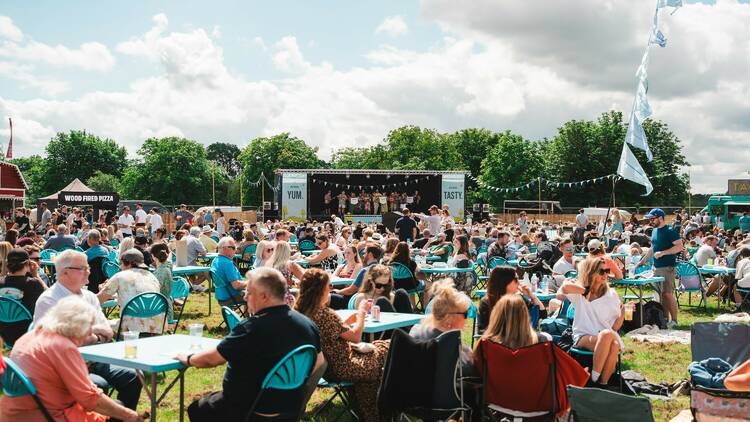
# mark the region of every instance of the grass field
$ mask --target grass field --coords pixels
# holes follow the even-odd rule
[[[649,381],[654,383],[665,382],[672,383],[687,378],[686,368],[690,362],[690,350],[688,345],[662,345],[637,343],[625,338],[626,349],[622,357],[623,369],[631,369],[642,373]],[[225,327],[218,328],[222,321],[218,308],[214,305],[212,315],[208,317],[207,294],[191,294],[178,332],[187,332],[187,324],[194,322],[203,322],[207,327],[206,336],[221,337],[227,332]],[[210,369],[190,369],[186,374],[186,405],[203,393],[220,390],[224,367]],[[656,400],[652,402],[656,421],[667,421],[684,409],[689,409],[689,398],[685,396],[669,401]],[[712,320],[718,313],[715,298],[706,311],[696,308],[681,308],[679,329],[689,330],[692,322]],[[159,420],[169,421],[178,420],[179,395],[177,391],[171,391],[161,404],[159,410]],[[309,413],[329,397],[330,392],[317,390],[307,407]],[[326,420],[342,411],[338,399],[329,411],[322,413],[316,420]],[[467,326],[463,334],[465,342],[469,344],[471,333],[471,321],[467,321]],[[148,409],[149,405],[144,393],[141,400],[140,409]],[[345,414],[339,420],[350,420]]]
[[[654,383],[665,382],[672,383],[687,378],[686,368],[690,362],[690,349],[688,345],[661,345],[637,343],[625,338],[626,349],[622,356],[623,369],[631,369],[642,373],[649,381]],[[226,327],[219,327],[222,321],[219,308],[214,301],[212,315],[208,316],[208,294],[203,293],[190,295],[178,332],[187,334],[187,325],[194,322],[201,322],[207,326],[204,335],[220,338],[227,334]],[[211,369],[201,369],[191,368],[186,372],[185,395],[186,406],[194,399],[206,393],[221,389],[224,366]],[[667,401],[656,400],[652,402],[656,421],[668,421],[682,410],[689,408],[689,398],[685,396]],[[712,320],[718,313],[715,298],[711,303],[707,311],[696,308],[681,308],[679,329],[689,330],[692,322]],[[158,410],[158,421],[179,421],[179,390],[175,387],[162,401]],[[318,390],[313,396],[307,407],[307,412],[311,412],[330,396],[330,391]],[[342,410],[341,404],[337,399],[329,409],[318,416],[315,420],[330,420]],[[466,344],[470,343],[471,333],[471,323],[469,319],[462,335]],[[139,406],[140,411],[148,410],[150,405],[144,390]],[[160,380],[159,391],[171,380],[172,373],[168,373],[166,379]],[[345,421],[354,419],[345,415],[338,420]]]

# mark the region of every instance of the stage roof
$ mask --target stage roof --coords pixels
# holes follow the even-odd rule
[[[370,174],[374,175],[378,174],[387,175],[427,175],[450,174],[470,174],[470,171],[455,171],[433,170],[392,170],[370,169],[278,169],[275,174],[288,173],[328,174]]]

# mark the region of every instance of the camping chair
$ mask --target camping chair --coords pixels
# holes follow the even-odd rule
[[[458,420],[458,414],[462,415],[464,420],[468,420],[465,415],[472,410],[464,403],[464,390],[462,366],[460,360],[461,334],[459,330],[448,331],[429,341],[417,341],[401,330],[395,329],[384,368],[384,372],[378,394],[378,406],[384,419],[410,420],[409,415],[425,420]],[[402,393],[409,390],[409,394]]]
[[[577,278],[577,271],[571,270],[567,272],[564,274],[565,278]]]
[[[238,300],[232,293],[228,286],[225,285],[223,281],[218,278],[213,268],[209,273],[212,282],[215,289],[225,289],[232,302],[228,306],[236,311],[239,311],[239,313],[243,318],[247,316],[246,303]]]
[[[698,322],[691,325],[691,358],[694,363],[711,357],[720,358],[735,367],[750,358],[750,326],[743,323]],[[727,418],[736,418],[730,420],[743,420],[747,418],[747,411],[750,407],[750,392],[734,392],[723,389],[708,388],[697,385],[691,381],[691,409],[695,419],[699,421],[701,416],[714,419]]]
[[[9,397],[19,397],[31,395],[33,399],[48,422],[55,422],[38,396],[36,388],[31,381],[25,374],[19,366],[9,359],[5,359],[6,369],[3,375],[1,384],[3,389],[3,394]]]
[[[102,267],[103,271],[106,276],[107,280],[108,279],[112,277],[120,271],[120,268],[118,263],[106,260],[102,262]]]
[[[300,253],[307,251],[316,250],[317,248],[316,244],[311,240],[307,239],[304,239],[298,243],[298,248]]]
[[[133,318],[150,318],[162,315],[164,316],[161,329],[159,333],[151,333],[154,334],[163,334],[167,323],[167,314],[169,306],[168,299],[160,293],[156,292],[144,292],[135,296],[126,303],[121,313],[115,338],[119,339],[122,332],[122,328],[123,322],[126,317]]]
[[[223,318],[230,332],[240,323],[242,319],[234,310],[227,306],[222,306],[221,310]]]
[[[23,323],[25,321],[29,321],[29,324],[33,319],[32,315],[22,303],[17,300],[10,297],[0,296],[0,323],[7,324]],[[5,346],[9,351],[12,347],[12,343],[5,337]]]
[[[246,246],[238,253],[242,256],[237,260],[237,266],[242,276],[244,276],[247,271],[253,266],[255,260],[255,256],[257,249],[257,244],[251,244]]]
[[[475,353],[479,353],[482,364],[483,394],[482,401],[482,420],[497,420],[523,418],[552,418],[558,411],[556,368],[557,360],[553,355],[554,343],[544,342],[516,350],[511,349],[487,339],[483,339],[479,343]]]
[[[568,422],[597,422],[601,421],[616,422],[653,422],[654,419],[649,399],[642,397],[635,397],[600,389],[590,388],[581,388],[573,386],[567,386],[567,392],[571,405]]]
[[[422,307],[421,295],[424,291],[425,287],[423,280],[417,280],[415,276],[412,272],[406,265],[396,262],[389,264],[389,266],[395,286],[396,280],[416,280],[418,285],[414,288],[406,291],[411,296],[416,296],[414,304]]]
[[[169,323],[174,325],[173,335],[176,332],[190,294],[190,284],[185,278],[178,276],[177,277],[173,277],[172,286],[170,294],[172,300],[173,316],[176,309],[175,305],[177,305],[179,300],[182,303],[178,305],[180,309],[179,314],[176,319],[170,320]]]
[[[108,257],[109,260],[116,263],[118,262],[118,251],[115,249],[111,249],[113,250],[110,250]]]
[[[678,280],[677,297],[677,304],[680,306],[679,299],[682,294],[687,293],[688,295],[688,307],[700,307],[702,303],[705,309],[707,306],[707,301],[705,284],[698,269],[694,264],[683,261],[677,262],[676,271]],[[692,304],[692,293],[699,293],[701,297],[698,305],[694,306]]]
[[[317,356],[317,349],[312,345],[302,345],[291,351],[284,357],[271,369],[262,382],[260,390],[245,418],[246,422],[258,420],[300,420],[303,412],[302,403],[305,394],[300,394],[300,402],[296,407],[296,414],[281,413],[274,409],[267,409],[259,406],[265,393],[274,394],[273,390],[280,390],[287,391],[300,389],[306,382],[315,364]],[[267,414],[274,414],[272,417]]]
[[[359,291],[351,296],[348,302],[347,309],[350,310],[354,310],[356,309],[355,305],[357,300],[357,298],[360,294]]]

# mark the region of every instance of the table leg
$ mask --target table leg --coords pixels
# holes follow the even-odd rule
[[[211,291],[213,287],[212,277],[211,277],[209,273],[208,282],[208,314],[211,315],[212,309]]]
[[[643,326],[643,312],[644,308],[642,304],[643,302],[643,289],[642,285],[639,285],[639,304],[641,304],[640,317],[640,325]]]
[[[151,411],[150,418],[151,422],[156,422],[156,410],[157,406],[156,387],[157,381],[156,376],[156,372],[150,372],[151,384]]]
[[[180,379],[180,422],[184,422],[184,378],[185,370],[181,370],[179,375]]]

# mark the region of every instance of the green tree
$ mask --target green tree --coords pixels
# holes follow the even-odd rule
[[[261,204],[261,186],[254,187],[249,184],[258,181],[262,173],[273,187],[276,170],[284,168],[289,169],[324,168],[326,163],[317,157],[318,148],[307,145],[304,140],[292,136],[288,133],[283,133],[270,137],[261,137],[253,139],[242,151],[239,156],[242,167],[242,174],[243,204]],[[263,183],[266,201],[270,201],[273,197],[273,191]]]
[[[469,171],[472,177],[476,178],[480,176],[482,163],[494,146],[498,143],[499,135],[486,129],[471,128],[458,131],[448,135],[453,143],[455,148],[459,153],[459,158],[461,162],[461,168]],[[466,183],[466,202],[467,206],[487,199],[484,190],[480,188],[478,184],[468,177]]]
[[[507,131],[498,135],[498,141],[491,149],[482,163],[480,181],[487,185],[498,188],[520,188],[515,192],[500,192],[485,188],[484,194],[494,208],[501,208],[505,199],[537,199],[537,185],[524,186],[543,175],[545,144],[525,139],[521,136]]]
[[[223,168],[227,176],[234,179],[239,173],[240,167],[240,163],[238,158],[241,151],[237,145],[229,143],[216,142],[208,146],[206,150],[208,159],[217,163]]]
[[[102,139],[85,131],[71,131],[67,133],[58,133],[49,143],[46,148],[46,165],[41,187],[45,194],[50,194],[59,190],[75,178],[86,180],[93,176],[96,171],[120,177],[128,165],[126,149],[110,139]]]
[[[382,158],[387,154],[387,146],[383,144],[379,144],[371,147],[346,147],[333,152],[331,160],[331,167],[338,169],[380,169],[384,168]]]
[[[206,151],[202,144],[192,140],[174,137],[160,139],[152,138],[146,140],[138,152],[141,160],[126,170],[121,180],[122,192],[123,196],[130,199],[147,199],[156,200],[166,205],[172,205],[183,203],[198,205],[211,203],[211,166],[206,157]]]
[[[100,171],[96,171],[92,177],[85,181],[86,185],[95,191],[114,192],[120,193],[120,182],[119,178],[113,175],[107,174]]]
[[[29,188],[27,192],[27,201],[34,203],[36,199],[42,196],[44,191],[43,188],[44,178],[47,172],[46,168],[47,164],[45,159],[38,155],[31,155],[33,156],[16,158],[10,161],[19,167]]]

